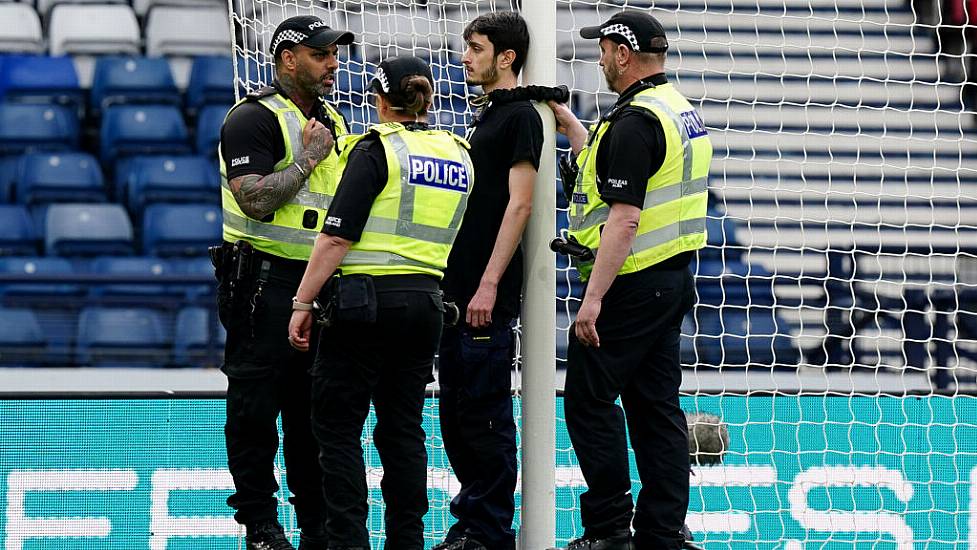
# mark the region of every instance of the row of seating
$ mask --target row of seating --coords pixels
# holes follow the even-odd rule
[[[224,54],[231,50],[231,38],[226,9],[214,3],[202,1],[194,5],[174,6],[159,6],[150,11],[145,22],[145,39],[135,11],[130,5],[108,1],[95,4],[59,4],[52,9],[44,31],[39,13],[28,3],[0,3],[0,51],[35,53],[49,52],[53,55],[121,53],[140,54],[145,40],[145,52],[151,56],[177,55],[182,56]]]
[[[26,308],[0,308],[0,367],[64,366],[69,364],[92,367],[143,367],[166,366],[195,367],[219,365],[226,334],[212,310],[202,307],[189,307],[179,310],[172,319],[157,310],[147,308],[85,307],[76,318],[54,315]],[[69,339],[60,338],[67,330],[72,332]]]
[[[181,111],[177,107],[164,105],[113,105],[105,110],[100,127],[99,156],[102,163],[109,166],[121,157],[137,155],[168,154],[199,154],[216,157],[220,129],[230,105],[213,105],[205,107],[198,116],[193,139]],[[80,142],[80,122],[75,112],[69,108],[56,105],[7,104],[0,102],[0,155],[14,155],[34,150],[65,150],[78,149]]]
[[[20,205],[0,205],[0,254],[30,256],[37,254],[39,242],[47,255],[66,256],[130,255],[139,251],[146,255],[162,257],[204,256],[208,247],[221,240],[221,213],[219,207],[211,204],[153,204],[146,207],[138,238],[128,213],[120,204],[41,204],[30,210]]]
[[[184,94],[177,85],[170,66],[165,58],[155,57],[108,55],[95,58],[91,89],[87,95],[81,85],[73,59],[67,56],[8,54],[0,56],[0,101],[24,103],[59,104],[84,108],[87,103],[89,113],[97,117],[103,109],[116,103],[152,103],[186,106],[187,110],[195,113],[205,106],[215,104],[226,105],[234,102],[234,69],[230,56],[196,56],[192,61],[188,83]]]
[[[70,151],[29,153],[0,160],[0,204],[14,202],[28,206],[60,202],[68,203],[117,202],[126,205],[132,218],[141,220],[143,208],[149,203],[218,203],[220,190],[219,169],[215,160],[199,155],[159,155],[127,157],[116,164],[114,178],[107,178],[97,159],[89,153]]]

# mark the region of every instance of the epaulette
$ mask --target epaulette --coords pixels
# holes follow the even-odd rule
[[[261,99],[278,93],[278,91],[275,87],[271,86],[266,86],[250,92],[245,96],[248,101],[257,101]]]
[[[392,134],[404,129],[404,125],[398,122],[388,122],[386,123],[376,124],[370,127],[370,131],[382,136]]]

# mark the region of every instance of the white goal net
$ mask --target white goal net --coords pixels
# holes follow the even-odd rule
[[[898,548],[977,547],[977,465],[977,199],[977,116],[974,111],[975,33],[967,24],[968,0],[743,0],[583,1],[545,0],[556,4],[557,81],[573,89],[572,107],[583,120],[594,121],[614,102],[597,65],[597,44],[578,37],[579,27],[597,24],[622,8],[652,9],[669,34],[668,76],[700,111],[716,149],[710,178],[709,245],[695,261],[699,303],[683,327],[684,409],[720,415],[728,425],[731,443],[723,465],[697,468],[692,480],[689,526],[707,548]],[[520,7],[506,2],[463,0],[373,0],[369,1],[231,0],[239,89],[252,89],[272,77],[267,46],[276,24],[289,15],[316,13],[332,26],[353,30],[358,40],[343,62],[333,99],[359,132],[375,120],[363,92],[380,58],[406,53],[430,58],[438,84],[435,124],[462,133],[467,122],[467,90],[460,62],[464,24],[482,12]],[[557,543],[582,535],[577,497],[585,488],[562,423],[562,403],[557,403]],[[439,540],[452,521],[447,510],[455,485],[437,433],[437,400],[430,399],[428,415],[431,505],[426,525],[429,545]],[[580,282],[563,259],[557,258],[557,366],[564,366],[566,333],[580,299]],[[382,539],[382,503],[378,489],[371,493],[372,533]],[[555,231],[566,226],[565,201],[559,199]],[[368,468],[378,473],[376,452],[367,444]]]

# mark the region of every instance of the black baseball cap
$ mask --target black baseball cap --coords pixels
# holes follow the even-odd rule
[[[417,75],[424,76],[431,84],[433,90],[434,86],[433,75],[427,62],[418,57],[408,55],[386,58],[380,63],[369,88],[377,92],[389,93],[395,87],[399,87],[405,77]]]
[[[634,10],[626,10],[616,14],[605,22],[598,26],[585,27],[580,30],[580,36],[586,39],[595,39],[607,37],[618,43],[627,45],[634,51],[639,52],[662,53],[668,50],[667,40],[665,47],[652,47],[652,38],[666,38],[665,30],[659,21],[651,15],[642,11]]]
[[[309,15],[291,17],[281,22],[276,28],[271,41],[270,52],[275,57],[284,48],[289,48],[299,44],[312,48],[324,48],[334,44],[341,45],[350,45],[354,40],[354,34],[348,31],[336,30],[331,28],[318,17]]]

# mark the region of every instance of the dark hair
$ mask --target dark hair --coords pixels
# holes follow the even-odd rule
[[[425,76],[419,75],[408,75],[403,78],[398,86],[386,93],[378,92],[395,107],[410,115],[425,115],[433,100],[433,89],[431,84]]]
[[[474,32],[485,36],[493,46],[495,55],[510,49],[515,52],[515,59],[512,64],[513,71],[517,76],[525,62],[528,53],[530,37],[526,22],[518,13],[510,11],[503,11],[480,15],[468,24],[463,32],[463,38],[467,41]]]

